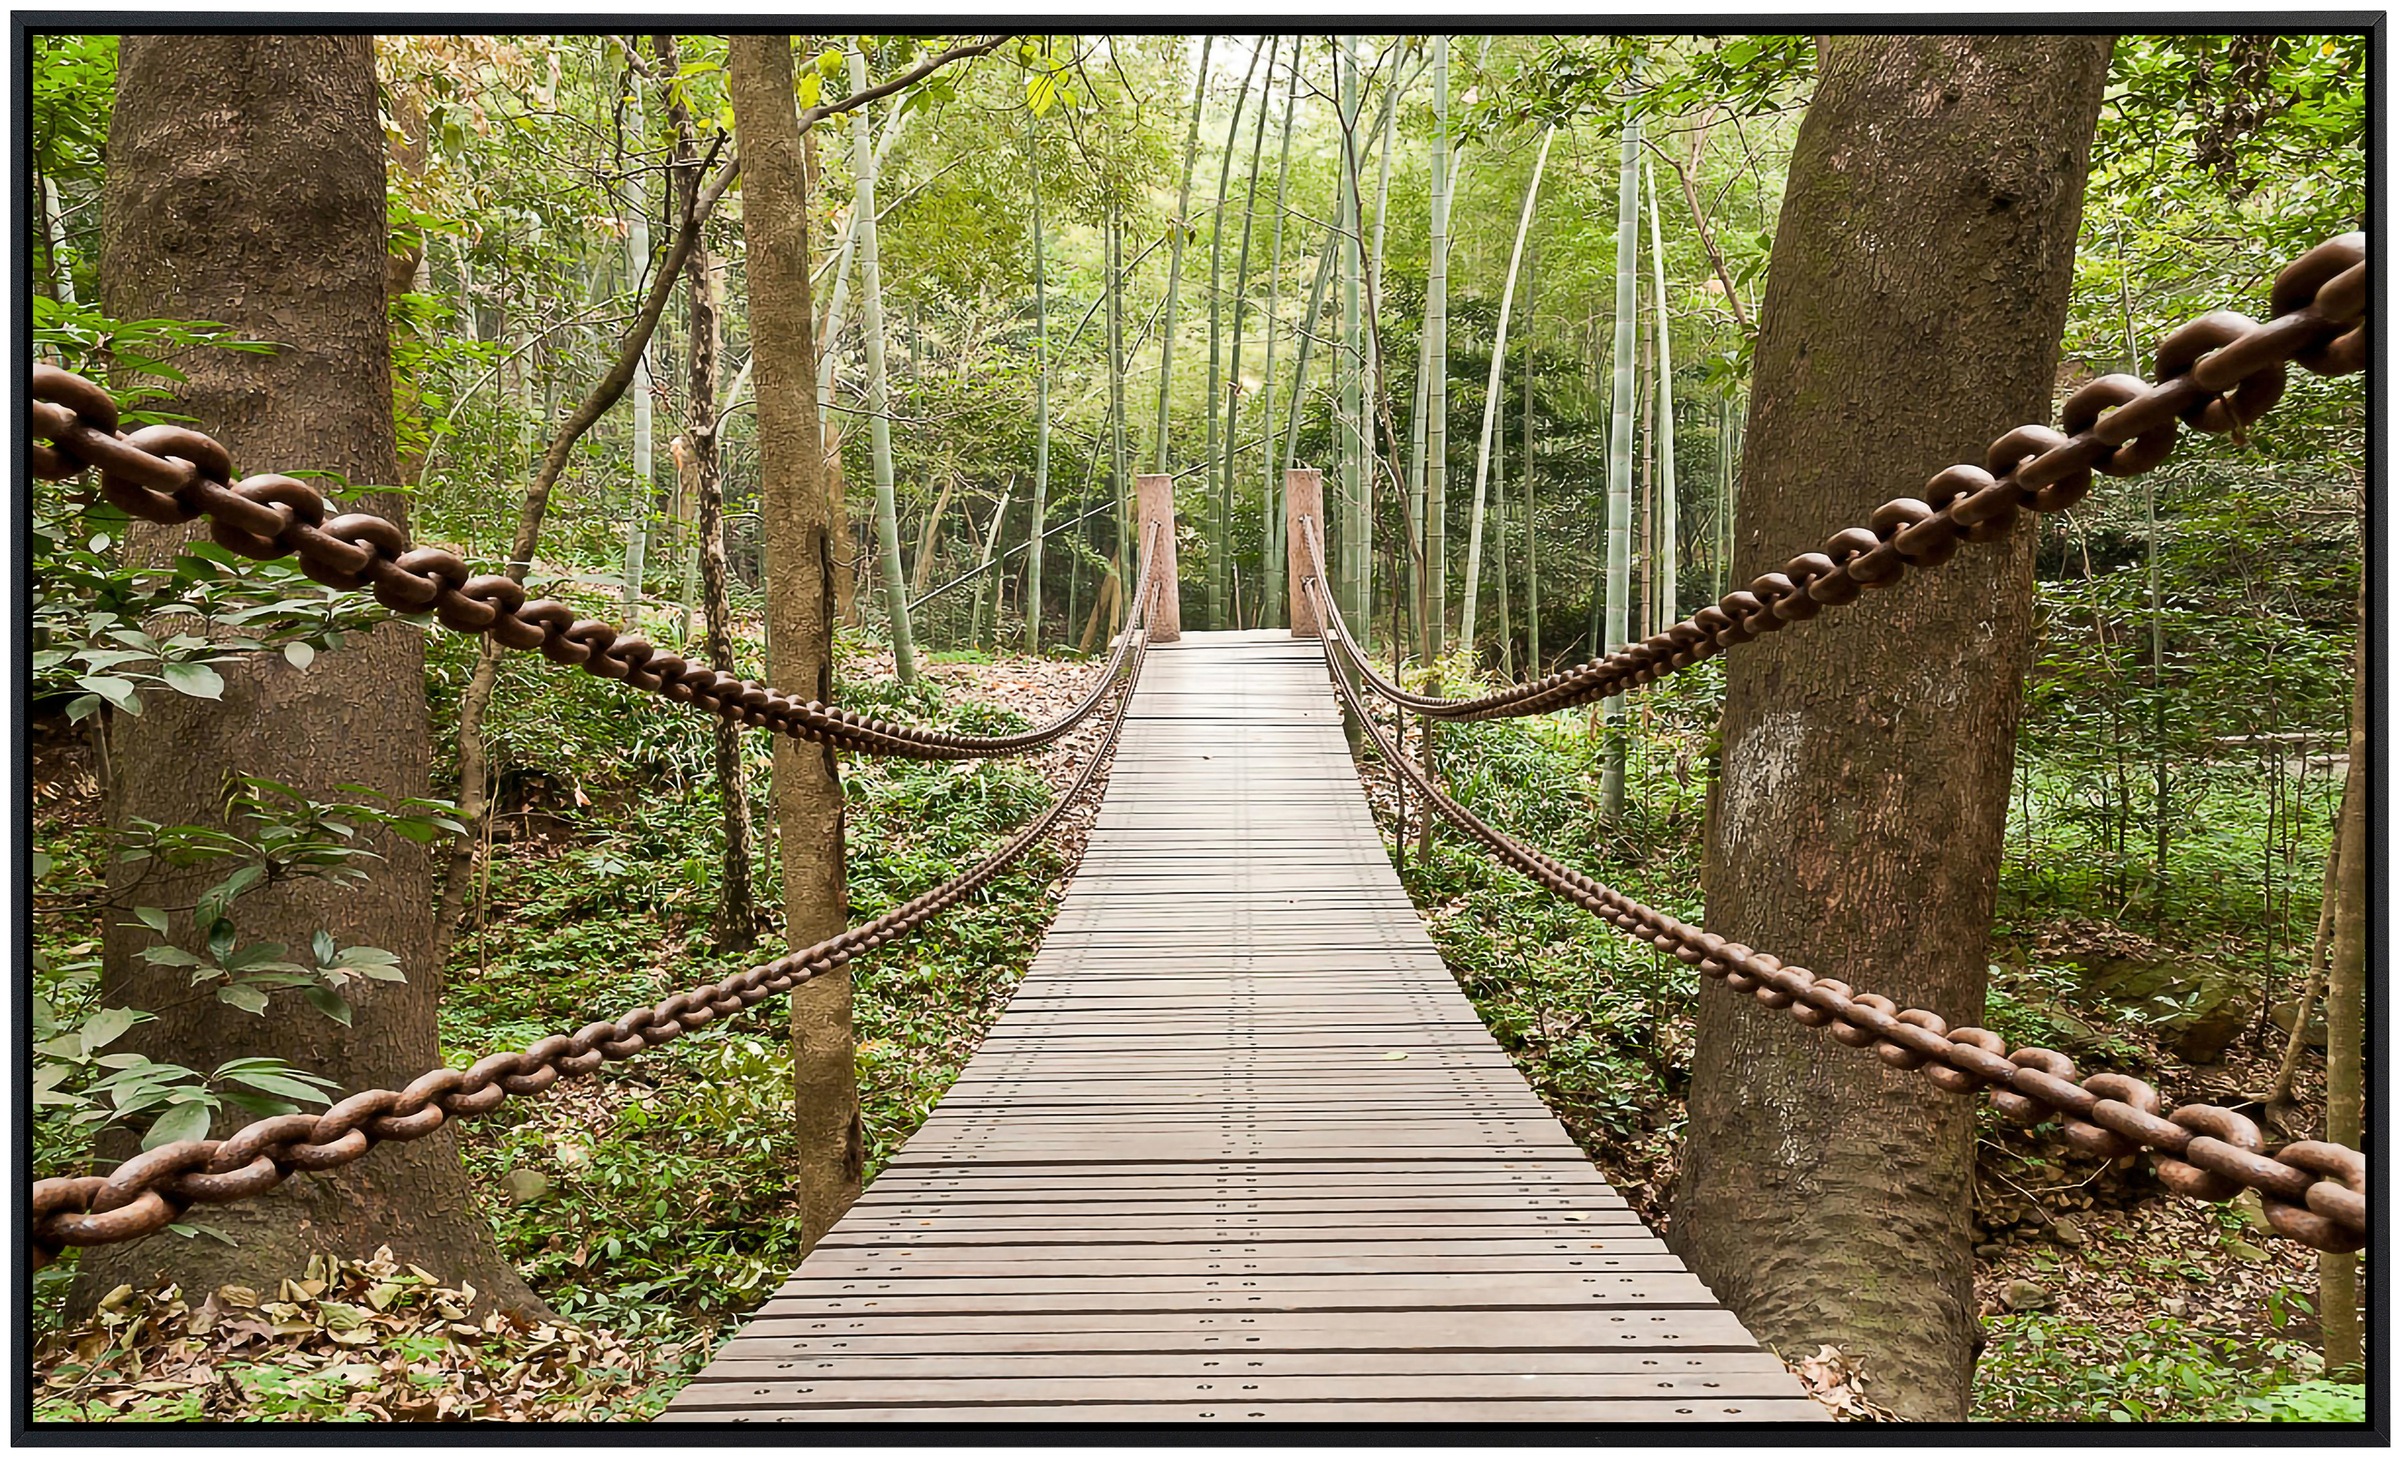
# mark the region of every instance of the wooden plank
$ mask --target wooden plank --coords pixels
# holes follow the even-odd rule
[[[1373,1422],[1817,1420],[1825,1414],[1637,1218],[1543,1107],[1465,1001],[1397,881],[1357,782],[1316,648],[1275,635],[1194,633],[1149,657],[1079,869],[1011,1004],[934,1114],[801,1267],[670,1406],[666,1420],[845,1424],[975,1421]]]

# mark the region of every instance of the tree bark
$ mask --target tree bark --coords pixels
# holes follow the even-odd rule
[[[1536,296],[1538,251],[1528,256],[1526,275],[1527,288],[1525,354],[1523,384],[1523,435],[1520,470],[1523,497],[1526,644],[1525,655],[1526,679],[1541,677],[1539,560],[1535,492],[1535,342],[1532,329]]]
[[[1629,109],[1621,130],[1616,250],[1610,432],[1607,455],[1607,513],[1605,615],[1593,634],[1593,653],[1608,652],[1630,637],[1631,607],[1632,455],[1637,299],[1639,117]],[[1600,811],[1602,822],[1613,824],[1621,817],[1624,799],[1624,699],[1608,699],[1601,712],[1606,729]]]
[[[1169,429],[1172,375],[1176,341],[1177,307],[1198,141],[1214,35],[1204,35],[1195,78],[1192,106],[1187,132],[1179,197],[1175,215],[1170,224],[1170,267],[1161,332],[1160,379],[1152,455],[1154,472],[1169,473]],[[1126,488],[1121,480],[1120,493]]]
[[[687,351],[686,436],[692,461],[707,658],[713,667],[738,673],[732,623],[723,516],[724,496],[718,422],[717,376],[720,347],[721,285],[704,235],[687,252],[685,267],[690,339]],[[724,839],[715,946],[722,953],[748,951],[756,941],[756,906],[751,871],[752,828],[743,759],[742,728],[720,717],[713,725],[713,766],[721,805]],[[688,197],[700,184],[700,154],[689,110],[669,85],[664,103],[675,132],[676,185]],[[680,72],[678,45],[670,32],[654,36],[662,76],[671,80]]]
[[[1296,38],[1287,84],[1273,217],[1271,253],[1263,330],[1265,336],[1261,391],[1262,411],[1262,582],[1258,625],[1269,626],[1273,614],[1288,613],[1284,582],[1286,565],[1280,533],[1284,514],[1280,488],[1282,477],[1275,446],[1275,355],[1280,314],[1285,204],[1289,183],[1294,113],[1300,74],[1301,39]]]
[[[1423,528],[1427,602],[1425,636],[1428,661],[1438,661],[1444,649],[1447,606],[1447,282],[1450,247],[1451,145],[1449,122],[1449,37],[1443,34],[1434,38],[1435,129],[1429,198],[1430,230],[1427,294],[1423,327],[1430,338],[1425,357],[1430,380],[1426,393],[1425,512]],[[1432,817],[1425,819],[1429,834]]]
[[[191,350],[172,405],[228,446],[239,469],[328,472],[364,488],[397,481],[385,290],[385,154],[368,36],[127,36],[109,139],[101,270],[103,306],[112,317],[220,319],[240,337],[277,341],[272,354]],[[264,775],[329,800],[347,783],[406,798],[429,794],[430,737],[420,628],[391,620],[299,670],[272,653],[221,665],[222,702],[158,694],[137,719],[110,715],[107,822],[221,823],[227,775]],[[363,982],[345,990],[354,1021],[346,1029],[282,991],[262,1018],[195,994],[184,974],[137,958],[153,936],[119,915],[104,934],[106,1000],[158,1014],[115,1046],[205,1070],[238,1055],[276,1055],[352,1089],[402,1085],[443,1061],[434,1018],[440,992],[429,851],[373,829],[361,838],[383,858],[363,885],[304,879],[246,894],[234,910],[244,938],[305,947],[316,930],[398,955],[406,983]],[[497,1254],[448,1128],[327,1175],[300,1175],[260,1199],[196,1209],[189,1218],[238,1242],[168,1235],[82,1253],[73,1303],[81,1309],[119,1282],[177,1281],[195,1301],[225,1282],[271,1290],[316,1251],[363,1258],[382,1245],[450,1280],[468,1279],[505,1309],[540,1313],[541,1302]],[[205,866],[147,876],[140,902],[184,906],[225,871]],[[128,556],[162,563],[202,530],[132,523]],[[405,522],[406,497],[378,488],[359,507]],[[103,1141],[111,1158],[134,1153],[131,1135]],[[220,1115],[218,1137],[242,1120]]]
[[[2362,1146],[2363,1104],[2364,979],[2369,947],[2366,804],[2371,788],[2367,779],[2367,632],[2365,583],[2362,575],[2347,774],[2338,835],[2339,882],[2326,989],[2327,1053],[2326,1138],[2355,1148]],[[2325,1364],[2330,1371],[2349,1371],[2362,1365],[2363,1349],[2359,1293],[2359,1256],[2355,1253],[2325,1253],[2319,1258],[2320,1316]]]
[[[876,528],[891,641],[898,681],[912,683],[916,676],[915,655],[899,541],[889,426],[889,394],[876,207],[876,176],[870,107],[859,107],[853,116],[856,181],[854,224],[859,236],[860,296],[868,366],[867,412],[869,419],[870,451],[876,491]],[[868,74],[863,50],[853,49],[848,59],[853,92],[866,90]],[[807,256],[804,248],[800,259],[805,282]]]
[[[1042,651],[1042,612],[1043,562],[1049,477],[1051,422],[1049,395],[1050,361],[1047,316],[1046,250],[1041,207],[1041,164],[1035,120],[1029,108],[1027,126],[1036,326],[1036,442],[1023,606],[1025,651],[1037,657]]]
[[[729,83],[746,173],[744,208],[759,463],[768,571],[768,682],[803,699],[831,700],[834,546],[814,388],[815,354],[807,229],[807,201],[789,35],[734,35],[729,42]],[[864,1172],[863,1132],[858,1111],[850,974],[845,970],[806,982],[791,994],[803,1247],[812,1247],[857,1196]],[[785,937],[797,949],[837,933],[847,924],[842,793],[832,749],[778,737],[773,749],[777,828],[784,875]]]
[[[1672,358],[1663,245],[1654,175],[1645,163],[1653,283],[1656,297],[1656,390],[1654,435],[1658,474],[1656,526],[1652,533],[1655,568],[1654,630],[1662,630],[1680,619],[1680,529],[1676,474],[1676,448]]]
[[[1751,422],[1753,475],[1741,488],[1737,581],[1772,569],[2022,422],[2047,418],[2092,136],[2111,51],[2108,36],[1835,37],[1796,143],[1762,321]],[[1991,920],[2031,622],[2033,533],[2022,529],[2003,542],[1966,548],[1944,571],[1911,576],[1857,608],[1748,645],[1729,656],[1722,778],[1711,796],[1704,876],[1712,930],[1965,1026],[1981,1020]],[[1910,1419],[1964,1418],[1976,1327],[1969,1242],[1975,1105],[1799,1026],[1716,984],[1701,987],[1686,1164],[1674,1198],[1671,1243],[1763,1341],[1789,1352],[1831,1342],[1865,1363],[1876,1398]]]
[[[1238,130],[1261,53],[1256,48],[1237,94],[1220,163],[1220,176],[1211,229],[1208,335],[1208,383],[1204,414],[1206,419],[1205,482],[1213,482],[1222,470],[1217,429],[1223,373],[1221,350],[1223,331],[1222,250],[1224,213],[1229,189],[1231,164],[1237,148]],[[1225,629],[1229,576],[1230,505],[1204,486],[1204,499],[1210,499],[1212,508],[1205,517],[1209,533],[1206,620],[1210,629]],[[1222,448],[1231,452],[1233,432],[1229,422]]]

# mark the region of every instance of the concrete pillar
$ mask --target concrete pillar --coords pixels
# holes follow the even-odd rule
[[[1177,642],[1180,637],[1179,577],[1175,542],[1175,515],[1172,494],[1173,476],[1164,474],[1141,474],[1136,477],[1137,505],[1137,531],[1135,557],[1138,566],[1142,546],[1150,540],[1152,523],[1161,525],[1155,549],[1153,570],[1159,589],[1149,612],[1149,641],[1154,644]]]
[[[1321,469],[1287,469],[1284,494],[1286,507],[1287,569],[1290,632],[1293,638],[1315,638],[1321,636],[1321,624],[1314,600],[1303,590],[1303,582],[1315,572],[1302,527],[1303,518],[1313,521],[1321,546],[1325,541],[1322,478]]]

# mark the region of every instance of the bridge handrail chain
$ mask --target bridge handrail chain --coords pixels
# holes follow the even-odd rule
[[[845,965],[857,956],[898,940],[991,881],[1048,833],[1067,810],[1086,796],[1113,749],[1146,654],[1148,633],[1140,625],[1160,588],[1145,572],[1124,636],[1131,649],[1117,658],[1128,670],[1104,680],[1117,705],[1076,779],[1046,810],[976,866],[880,916],[803,949],[574,1032],[542,1038],[522,1051],[489,1054],[465,1069],[435,1068],[400,1089],[371,1089],[351,1095],[320,1114],[293,1114],[256,1120],[223,1139],[182,1140],[145,1151],[104,1175],[48,1178],[32,1185],[29,1237],[36,1269],[66,1247],[121,1243],[163,1230],[194,1204],[226,1203],[266,1193],[296,1171],[321,1172],[356,1161],[381,1142],[410,1141],[432,1134],[451,1119],[485,1114],[510,1096],[538,1095],[562,1077],[579,1076],[662,1044]],[[1148,564],[1158,529],[1154,527],[1142,557]]]
[[[1356,654],[1363,679],[1378,695],[1421,715],[1455,723],[1543,713],[1614,697],[1897,581],[1910,568],[1938,568],[1963,541],[1986,542],[2006,536],[2020,510],[2053,514],[2087,495],[2094,471],[2113,476],[2141,475],[2164,461],[2174,448],[2181,423],[2212,434],[2242,431],[2282,397],[2293,361],[2322,376],[2353,373],[2365,368],[2366,234],[2352,231],[2321,242],[2282,269],[2270,291],[2270,319],[2264,324],[2227,309],[2195,317],[2166,337],[2157,350],[2154,384],[2122,372],[2093,379],[2062,406],[2062,429],[2022,425],[1992,442],[1981,465],[1956,464],[1931,477],[1921,497],[1896,497],[1874,510],[1865,526],[1853,526],[1657,634],[1542,678],[1466,699],[1417,694],[1378,674],[1363,653]]]
[[[507,575],[475,575],[462,558],[447,549],[415,546],[402,526],[373,512],[330,515],[331,504],[315,486],[288,476],[264,473],[233,481],[229,453],[212,437],[177,425],[152,425],[123,434],[117,402],[107,389],[80,375],[37,361],[29,384],[33,475],[62,480],[96,468],[101,496],[138,519],[172,525],[206,516],[217,544],[257,560],[296,557],[302,573],[337,590],[368,590],[383,606],[400,613],[431,612],[446,628],[479,636],[733,721],[863,755],[956,761],[1021,754],[1056,742],[1095,712],[1136,634],[1130,621],[1095,689],[1056,720],[1014,734],[972,735],[893,722],[798,698],[668,651],[553,599],[527,600],[523,585]],[[1148,581],[1147,547],[1136,581]]]
[[[1917,1070],[1948,1092],[1986,1091],[2004,1117],[2029,1126],[2062,1114],[2067,1141],[2080,1152],[2105,1159],[2151,1149],[2160,1180],[2177,1192],[2212,1201],[2228,1200],[2245,1187],[2260,1191],[2267,1221],[2276,1232],[2326,1251],[2362,1249],[2366,1233],[2366,1163],[2359,1151],[2328,1141],[2298,1141],[2269,1156],[2262,1132],[2252,1120],[2227,1108],[2191,1104],[2167,1112],[2156,1088],[2138,1078],[2105,1073],[2079,1079],[2072,1059],[2050,1048],[2010,1049],[2000,1035],[1979,1027],[1950,1028],[1941,1017],[1815,974],[1643,904],[1499,831],[1444,793],[1371,716],[1343,668],[1365,668],[1345,632],[1326,631],[1319,640],[1338,693],[1385,759],[1451,823],[1497,858],[1629,935],[1849,1046],[1864,1049],[1895,1070]],[[1316,521],[1302,519],[1315,567],[1302,586],[1316,598],[1323,623],[1339,623],[1338,610],[1326,588]]]

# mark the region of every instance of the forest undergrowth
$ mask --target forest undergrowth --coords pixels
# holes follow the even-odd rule
[[[271,1292],[114,1291],[91,1322],[57,1328],[72,1256],[45,1277],[35,1413],[40,1420],[354,1419],[644,1420],[654,1415],[800,1260],[800,1219],[790,1187],[792,1066],[781,1001],[462,1125],[462,1152],[502,1250],[557,1317],[546,1323],[485,1312],[441,1271],[314,1264]],[[501,734],[548,741],[544,771],[509,781],[485,879],[451,951],[441,1033],[452,1066],[651,1001],[754,961],[709,950],[721,837],[705,726],[677,710],[589,680],[553,675],[554,691],[502,699]],[[1080,846],[1088,814],[1081,809],[982,896],[855,966],[858,1066],[869,1180],[939,1101],[1027,968]],[[851,920],[866,920],[957,873],[1042,809],[1081,767],[1097,733],[1088,727],[1038,759],[976,763],[848,762],[844,769]],[[930,664],[921,685],[902,690],[870,654],[844,663],[844,705],[970,732],[1005,732],[1053,715],[1086,687],[1098,663],[1031,659]],[[94,842],[95,787],[71,737],[49,745],[40,833],[47,845]],[[761,905],[781,903],[771,845],[762,848]],[[764,792],[752,811],[760,827],[774,823]]]
[[[2220,1207],[2172,1197],[2139,1156],[2105,1163],[2069,1151],[2055,1123],[2027,1131],[1985,1108],[1979,1114],[1975,1281],[1986,1341],[1976,1368],[1972,1418],[1999,1421],[2363,1420],[2363,1387],[2324,1380],[2316,1344],[2314,1253],[2269,1234],[2255,1195]],[[1460,984],[1522,1073],[1649,1225],[1663,1231],[1683,1133],[1699,977],[1439,830],[1421,853],[1422,797],[1408,795],[1404,836],[1396,777],[1370,753],[1361,775],[1409,891]],[[1985,1022],[2012,1042],[2065,1048],[2085,1067],[2148,1078],[2168,1100],[2243,1104],[2272,1082],[2285,1034],[2270,1021],[2245,1026],[2212,1062],[2195,1066],[2172,1049],[2191,1008],[2166,997],[2130,1003],[2091,991],[2078,959],[2135,950],[2163,961],[2255,966],[2267,935],[2254,901],[2243,921],[2216,865],[2258,859],[2258,815],[2244,777],[2223,774],[2178,875],[2195,883],[2179,920],[2122,924],[2105,874],[2063,875],[2041,824],[2012,817]],[[1631,715],[1627,815],[1611,832],[1596,808],[1603,735],[1598,711],[1441,729],[1437,752],[1451,792],[1487,819],[1629,894],[1687,919],[1701,920],[1703,834],[1723,669],[1713,663],[1641,695]],[[1837,1355],[1785,1351],[1785,1360],[1832,1371],[1830,1383],[1802,1370],[1844,1416],[1874,1414],[1876,1373]],[[2304,1055],[2287,1121],[2305,1129],[2321,1100],[2322,1059]],[[2321,814],[2297,832],[2321,850],[2331,819]],[[1845,971],[1872,990],[1871,970]]]
[[[546,1323],[484,1313],[439,1271],[318,1261],[274,1291],[114,1292],[86,1325],[56,1329],[64,1273],[47,1280],[37,1399],[42,1418],[639,1420],[655,1415],[799,1260],[799,1222],[788,1184],[791,1056],[774,1010],[696,1035],[464,1126],[463,1152],[503,1251],[556,1315]],[[2362,1388],[2324,1381],[2313,1345],[2314,1261],[2300,1246],[2263,1235],[2256,1205],[2206,1206],[2169,1197],[2139,1159],[2102,1166],[1984,1113],[1980,1141],[1977,1284],[1988,1343],[1978,1366],[1974,1416],[1994,1420],[2357,1420]],[[720,826],[700,733],[669,709],[578,678],[557,692],[511,699],[501,733],[550,740],[549,768],[508,784],[488,876],[452,949],[442,1032],[453,1065],[723,974],[738,962],[708,950]],[[1420,854],[1415,802],[1402,838],[1392,777],[1370,754],[1361,773],[1411,892],[1463,989],[1533,1086],[1649,1223],[1663,1228],[1690,1070],[1693,972],[1632,944],[1443,832]],[[1695,916],[1718,675],[1713,666],[1646,696],[1634,717],[1627,818],[1607,832],[1592,805],[1601,730],[1579,714],[1447,730],[1440,752],[1448,782],[1479,812],[1643,899]],[[859,1063],[870,1178],[936,1104],[1025,971],[1080,845],[1083,814],[984,897],[857,967]],[[2084,1061],[2154,1079],[2171,1100],[2231,1100],[2272,1076],[2275,1054],[2246,1030],[2216,1063],[2197,1068],[2169,1051],[2157,1013],[2080,994],[2064,956],[2111,929],[2094,906],[2071,907],[2015,841],[2003,900],[2052,908],[2001,927],[1987,1020],[2012,1038],[2072,1047]],[[865,919],[947,877],[1046,804],[1090,747],[1088,734],[1036,761],[973,765],[854,762],[845,767],[852,919]],[[846,703],[988,733],[1043,716],[1087,682],[1094,665],[1013,657],[934,663],[926,685],[903,691],[864,650],[844,664]],[[93,844],[91,781],[72,739],[45,739],[41,836],[48,845]],[[1875,1375],[1835,1353],[1785,1352],[1826,1400],[1854,1416],[1877,1411]],[[2119,935],[2236,964],[2255,950],[2211,909],[2190,924]],[[2303,1063],[2301,1119],[2318,1077],[2313,1055]]]

